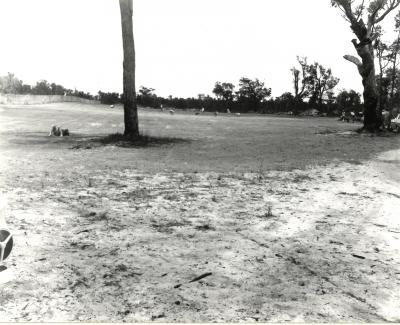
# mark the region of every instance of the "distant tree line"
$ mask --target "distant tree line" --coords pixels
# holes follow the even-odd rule
[[[95,99],[95,97],[89,93],[75,89],[74,90],[68,89],[62,86],[55,83],[50,83],[45,80],[38,81],[34,86],[24,84],[22,80],[18,79],[13,73],[9,73],[5,76],[0,76],[0,93],[7,94],[21,94],[44,95],[62,95],[73,96],[88,99]]]
[[[293,85],[293,93],[286,92],[276,98],[271,98],[271,88],[266,86],[265,82],[255,79],[244,77],[240,79],[237,86],[229,82],[216,82],[212,90],[213,95],[200,94],[195,98],[182,98],[170,96],[166,98],[157,96],[154,88],[141,86],[137,94],[137,103],[142,106],[155,108],[168,107],[180,109],[203,109],[212,112],[224,112],[228,111],[235,112],[279,113],[300,114],[311,109],[317,109],[321,114],[332,115],[338,115],[343,112],[361,111],[361,95],[353,90],[341,90],[335,97],[334,90],[340,80],[333,76],[331,69],[326,68],[317,62],[309,64],[306,57],[297,57],[298,66],[291,69]],[[114,104],[122,102],[121,95],[115,92],[111,93],[99,92],[98,96],[100,101],[105,104]]]
[[[195,98],[183,98],[170,96],[166,98],[155,95],[155,89],[141,86],[137,94],[137,105],[154,108],[168,107],[180,109],[203,109],[210,112],[224,112],[228,111],[246,113],[250,112],[263,113],[286,113],[296,115],[311,109],[317,109],[320,113],[328,115],[337,115],[343,112],[358,111],[362,110],[360,95],[353,90],[341,90],[336,97],[333,91],[340,79],[334,77],[331,70],[316,62],[309,64],[306,58],[297,57],[298,66],[291,69],[293,84],[293,93],[286,92],[276,98],[271,98],[271,88],[266,86],[265,82],[255,79],[244,77],[240,79],[237,86],[228,82],[216,82],[212,90],[213,96],[200,94]],[[122,95],[116,92],[100,92],[95,96],[82,91],[68,89],[55,83],[50,83],[45,80],[38,81],[34,86],[25,84],[10,72],[5,76],[0,76],[0,93],[11,94],[56,95],[66,95],[89,99],[98,99],[101,103],[111,105],[123,102]]]

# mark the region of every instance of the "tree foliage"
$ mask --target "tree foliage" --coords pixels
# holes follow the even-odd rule
[[[326,68],[317,62],[315,62],[307,67],[308,72],[307,83],[308,93],[310,97],[310,104],[312,105],[316,103],[321,104],[324,97],[327,93],[332,91],[336,87],[339,82],[339,78],[334,77],[330,68]]]
[[[231,83],[222,82],[216,82],[214,87],[213,92],[217,98],[218,99],[223,100],[228,103],[233,101],[235,96],[234,91],[235,86]]]
[[[302,101],[306,98],[308,98],[311,105],[317,104],[321,105],[323,101],[333,90],[339,82],[339,78],[334,77],[330,68],[326,68],[317,62],[310,64],[308,62],[307,57],[299,57],[298,55],[297,59],[300,69],[293,67],[291,70],[293,79],[294,93],[294,99],[295,105],[299,106]]]
[[[338,94],[336,98],[336,102],[339,110],[348,112],[349,111],[356,111],[360,108],[361,102],[361,95],[357,92],[353,90],[341,90]]]
[[[0,92],[2,93],[17,94],[22,94],[25,89],[22,81],[15,77],[15,75],[11,73],[9,73],[5,76],[0,77]]]
[[[253,80],[244,77],[239,80],[239,88],[236,94],[238,101],[247,107],[251,111],[257,111],[259,106],[266,98],[270,97],[271,93],[271,88],[265,87],[265,83],[257,79]]]
[[[9,73],[5,76],[0,76],[0,93],[11,94],[21,94],[44,95],[68,95],[87,99],[91,99],[95,98],[89,93],[75,89],[75,90],[68,89],[58,84],[54,83],[50,83],[45,80],[40,80],[33,86],[25,84],[12,73]]]

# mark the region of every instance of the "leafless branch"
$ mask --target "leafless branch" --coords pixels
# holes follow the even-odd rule
[[[379,17],[376,17],[374,20],[374,24],[376,24],[380,22],[393,10],[397,8],[400,4],[400,0],[392,0],[388,3],[390,4],[387,4],[385,12]]]
[[[364,6],[365,0],[363,0],[360,6],[360,10],[356,18],[357,22],[359,20],[362,15],[364,8]]]

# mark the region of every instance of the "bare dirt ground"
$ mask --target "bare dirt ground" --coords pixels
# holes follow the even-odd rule
[[[304,119],[269,117],[194,116],[186,114],[169,115],[145,110],[140,110],[140,119],[145,133],[170,139],[164,143],[135,148],[120,147],[117,143],[104,146],[95,141],[99,136],[122,130],[120,110],[72,104],[28,107],[2,107],[0,114],[0,192],[7,201],[7,221],[15,236],[15,248],[5,264],[15,279],[0,286],[0,321],[119,321],[206,322],[214,321],[279,322],[365,322],[400,321],[400,186],[400,137],[366,137],[352,134],[355,125],[343,124],[331,119]],[[50,138],[45,136],[53,123],[71,128],[72,136],[68,138]]]

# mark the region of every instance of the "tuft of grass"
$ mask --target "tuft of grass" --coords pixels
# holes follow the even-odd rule
[[[89,177],[86,178],[87,182],[87,187],[89,188],[93,187],[93,179]]]
[[[83,209],[79,211],[78,212],[78,217],[84,219],[86,219],[92,221],[99,221],[108,220],[108,211],[91,211]]]
[[[296,175],[295,176],[292,181],[294,182],[292,183],[301,183],[306,181],[310,181],[313,179],[310,177],[311,176],[298,174]]]
[[[172,234],[175,230],[175,228],[179,228],[189,226],[191,226],[191,221],[187,220],[171,220],[162,222],[158,222],[154,220],[151,224],[152,227],[159,232],[163,233]]]
[[[256,175],[256,177],[259,183],[260,182],[264,179],[264,162],[262,158],[260,158],[258,167]]]
[[[275,216],[272,211],[272,207],[273,206],[269,205],[267,207],[267,211],[263,216],[262,214],[262,218],[270,218],[275,217]]]
[[[199,225],[195,227],[196,230],[203,231],[215,231],[216,229],[212,226],[208,224],[202,224],[204,225]]]
[[[151,191],[146,188],[138,188],[127,192],[125,192],[123,193],[126,198],[133,200],[137,199],[140,200],[152,199],[152,195]]]
[[[173,201],[179,201],[179,197],[178,194],[174,193],[171,193],[164,196],[165,201],[166,200]]]

